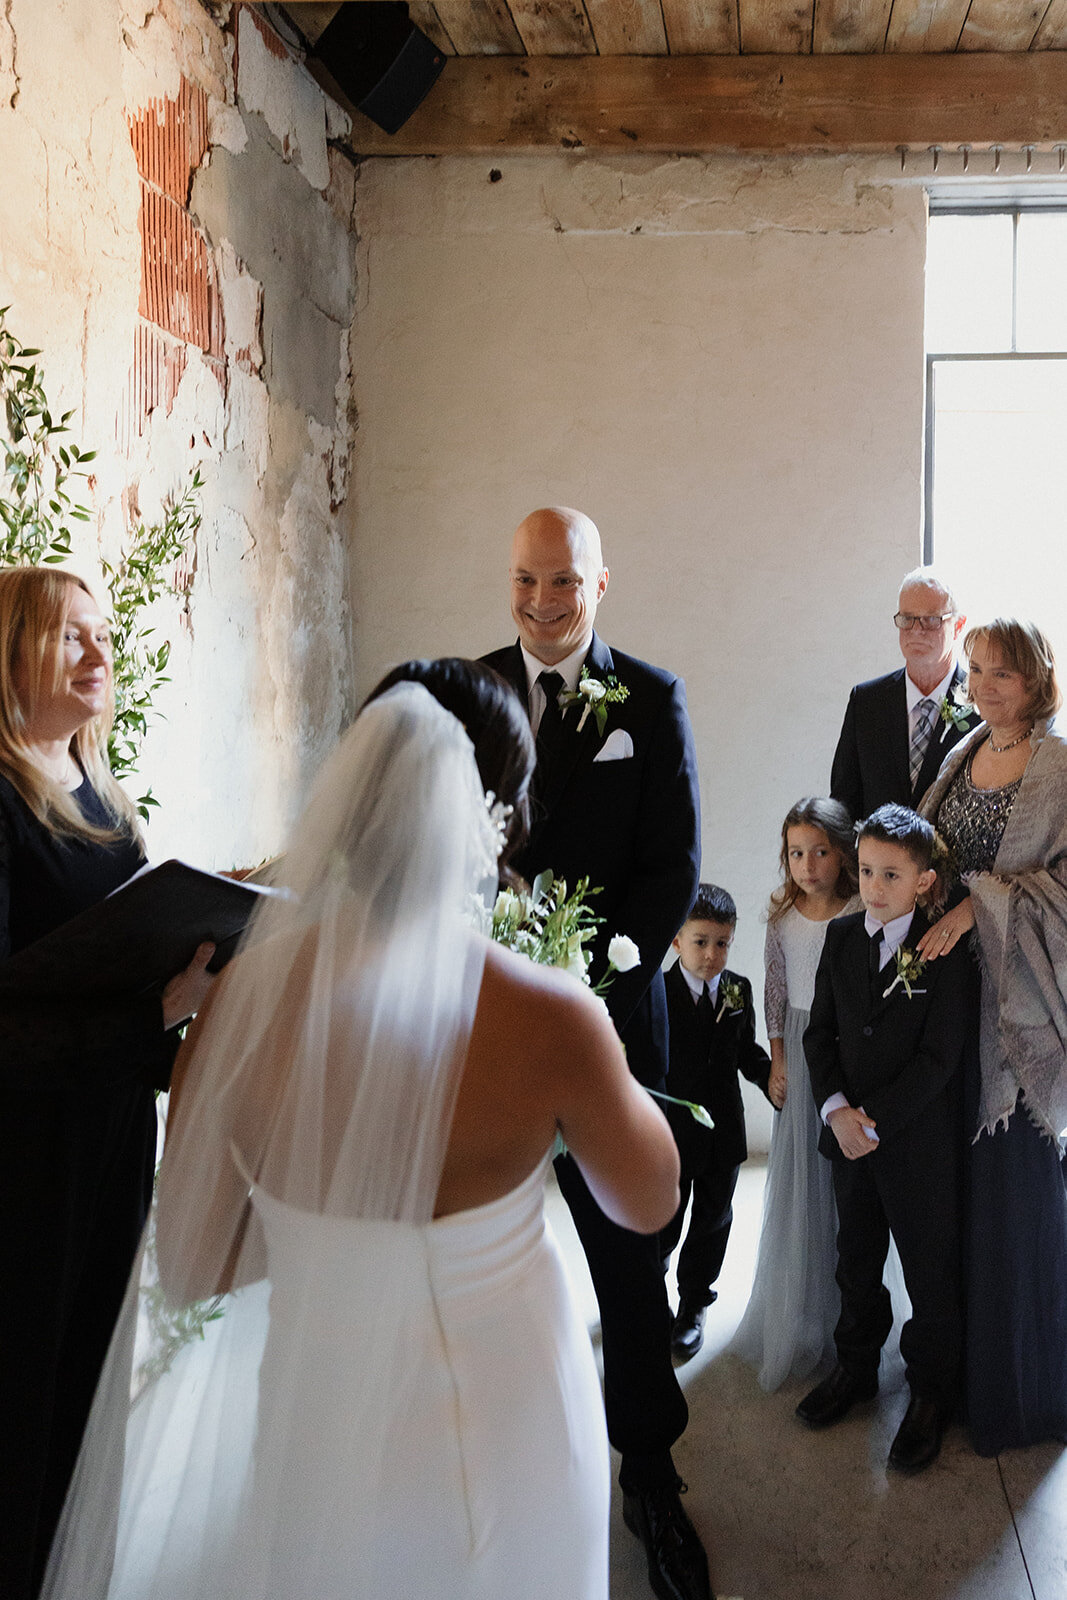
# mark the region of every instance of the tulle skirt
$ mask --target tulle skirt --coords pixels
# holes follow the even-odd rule
[[[813,1097],[802,1041],[810,1013],[790,1007],[787,1011],[784,1038],[788,1089],[785,1104],[775,1119],[769,1154],[761,1231],[751,1298],[730,1348],[757,1367],[760,1386],[770,1393],[790,1377],[806,1377],[833,1353],[833,1331],[841,1306],[836,1281],[836,1217],[830,1162],[818,1153],[820,1121]]]

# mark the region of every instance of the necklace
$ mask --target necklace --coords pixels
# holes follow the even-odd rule
[[[1033,724],[1012,741],[999,746],[994,743],[990,734],[989,745],[992,752],[998,754],[1003,753],[1017,746],[1030,736],[1033,730]]]

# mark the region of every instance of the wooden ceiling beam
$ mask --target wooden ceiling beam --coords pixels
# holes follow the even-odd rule
[[[431,93],[396,135],[388,136],[353,110],[352,149],[364,155],[479,153],[550,149],[677,153],[724,151],[793,152],[886,152],[902,146],[1048,146],[1067,141],[1067,52],[1022,52],[1018,54],[754,56],[479,57],[450,59]]]

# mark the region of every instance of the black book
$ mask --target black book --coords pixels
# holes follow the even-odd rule
[[[0,969],[0,988],[43,993],[61,991],[65,997],[137,992],[161,986],[188,965],[200,943],[210,939],[217,947],[208,969],[217,972],[231,958],[256,906],[268,895],[286,894],[286,890],[227,878],[173,859],[138,873],[105,899],[13,955]]]

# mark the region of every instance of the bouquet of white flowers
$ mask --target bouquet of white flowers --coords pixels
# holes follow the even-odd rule
[[[640,949],[628,936],[616,933],[608,943],[608,969],[594,987],[588,973],[592,953],[586,948],[604,919],[595,914],[587,900],[600,890],[589,886],[588,878],[581,878],[569,896],[566,882],[547,870],[538,875],[528,891],[508,888],[499,891],[486,932],[495,942],[527,956],[536,963],[561,968],[588,985],[602,1002],[617,973],[625,973],[640,965]],[[684,1107],[700,1123],[710,1129],[714,1126],[704,1107],[651,1089],[647,1090],[652,1096]]]

